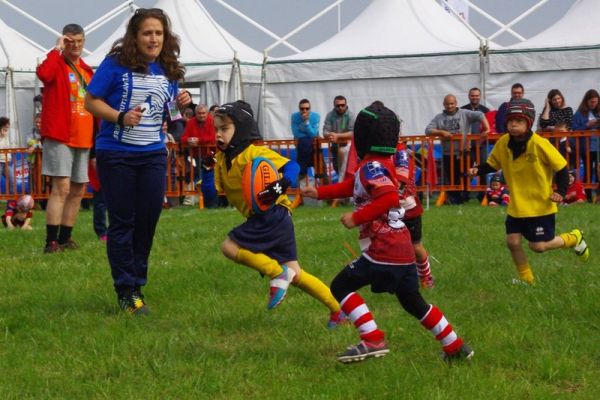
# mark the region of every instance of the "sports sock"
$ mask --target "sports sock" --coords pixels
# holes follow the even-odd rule
[[[58,243],[61,244],[65,244],[71,237],[71,235],[73,227],[66,226],[64,225],[60,225],[60,228],[58,236]]]
[[[424,278],[430,276],[431,276],[431,271],[429,262],[429,258],[427,255],[425,259],[422,263],[416,262],[417,271],[419,279],[420,278]]]
[[[521,265],[516,267],[519,275],[519,278],[523,281],[529,284],[533,284],[535,279],[531,268],[529,264],[527,263],[528,264]]]
[[[577,242],[577,236],[569,232],[566,232],[559,235],[563,240],[564,242],[564,247],[567,248],[572,248],[576,246]]]
[[[270,278],[274,278],[280,274],[283,270],[277,261],[261,253],[254,253],[246,249],[240,248],[236,256],[236,262],[247,266]]]
[[[385,336],[384,332],[378,329],[375,321],[372,315],[362,297],[357,292],[351,292],[342,300],[341,305],[342,310],[350,319],[359,331],[361,339],[370,342],[379,342],[384,340]]]
[[[325,305],[330,311],[335,312],[340,310],[340,305],[331,293],[330,288],[319,279],[304,270],[302,270],[298,277],[297,281],[291,283],[299,288]]]
[[[46,225],[46,245],[49,245],[52,241],[56,241],[58,240],[58,236],[59,226],[57,225]]]
[[[420,321],[423,326],[430,331],[441,344],[445,353],[452,354],[459,350],[463,343],[462,339],[458,337],[452,327],[446,319],[442,312],[434,305],[430,305],[430,309]]]

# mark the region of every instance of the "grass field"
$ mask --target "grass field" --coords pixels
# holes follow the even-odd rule
[[[103,243],[96,239],[91,226],[91,212],[82,212],[73,236],[82,248],[67,253],[43,255],[44,214],[36,212],[33,232],[0,231],[0,399],[96,399],[482,399],[596,399],[600,397],[599,294],[600,214],[598,206],[586,205],[562,208],[557,218],[557,231],[583,228],[592,251],[590,262],[580,265],[572,251],[560,250],[529,256],[539,283],[533,288],[510,284],[515,273],[504,239],[504,210],[480,207],[473,204],[430,209],[424,216],[425,244],[433,257],[432,268],[438,285],[423,296],[440,307],[457,330],[476,352],[473,362],[447,365],[439,360],[439,344],[411,317],[402,311],[393,295],[372,295],[366,287],[362,291],[380,327],[386,331],[391,352],[387,357],[348,366],[336,362],[335,354],[358,341],[356,331],[348,325],[329,332],[326,326],[328,311],[309,296],[292,287],[284,303],[271,313],[266,310],[268,282],[247,268],[227,261],[219,252],[219,243],[241,218],[234,210],[173,209],[162,213],[151,258],[149,283],[144,291],[153,315],[138,319],[118,312]],[[344,241],[357,248],[356,231],[348,231],[337,221],[345,208],[301,208],[294,213],[301,265],[328,283],[351,256],[343,246]]]

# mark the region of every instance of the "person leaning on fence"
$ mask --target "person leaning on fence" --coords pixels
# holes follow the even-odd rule
[[[296,158],[300,168],[299,175],[301,181],[307,174],[308,167],[314,167],[314,153],[313,140],[319,136],[319,132],[320,114],[311,110],[311,105],[308,99],[301,99],[298,105],[299,111],[292,113],[291,118],[291,128],[293,136],[296,141]]]
[[[56,46],[47,54],[47,58],[37,67],[37,75],[44,85],[41,118],[41,133],[43,141],[42,174],[50,177],[52,187],[46,209],[46,240],[44,253],[52,253],[78,247],[71,237],[88,179],[87,174],[90,148],[93,144],[94,118],[84,107],[84,98],[94,71],[81,59],[85,41],[84,29],[76,24],[68,24],[63,28],[62,35],[57,41]]]
[[[510,100],[501,104],[497,111],[495,119],[495,125],[497,133],[503,133],[507,132],[506,127],[506,116],[509,103],[514,100],[518,100],[524,97],[525,91],[524,86],[520,83],[514,83],[511,87],[511,95]]]
[[[354,197],[355,210],[342,215],[341,222],[348,230],[358,226],[362,255],[340,271],[331,284],[331,291],[341,305],[342,310],[351,320],[359,332],[361,342],[348,348],[337,356],[338,361],[345,363],[356,362],[373,357],[382,357],[389,353],[384,332],[379,329],[372,314],[364,300],[356,291],[370,284],[372,292],[394,294],[405,311],[420,321],[423,327],[431,332],[443,347],[442,359],[449,361],[458,358],[470,359],[474,353],[455,332],[439,308],[425,302],[419,291],[419,281],[415,264],[415,255],[410,232],[402,220],[405,211],[400,207],[399,188],[392,156],[395,152],[399,135],[400,121],[394,112],[378,104],[372,104],[358,113],[354,128],[354,144],[360,161],[353,177],[340,183],[317,187],[310,186],[301,190],[304,196],[321,199]]]
[[[600,134],[600,95],[596,89],[590,89],[585,94],[576,112],[573,117],[572,124],[573,131],[588,131],[593,134],[589,138],[583,137],[579,139],[579,150],[581,161],[584,167],[584,176],[583,181],[591,183],[599,182],[600,170],[600,139],[598,135]],[[588,202],[592,201],[593,194],[591,189],[586,189],[586,195]],[[596,188],[596,196],[600,195],[600,189]]]
[[[248,103],[241,101],[221,105],[215,112],[215,123],[218,150],[215,171],[216,184],[219,191],[225,193],[229,202],[247,219],[240,225],[231,230],[221,246],[222,253],[234,262],[248,266],[270,279],[270,293],[267,308],[272,309],[278,306],[286,295],[289,284],[296,286],[324,304],[330,311],[328,326],[333,328],[344,320],[338,303],[327,286],[323,282],[300,267],[297,258],[296,242],[293,223],[291,216],[291,203],[285,193],[286,189],[296,183],[299,168],[297,163],[286,158],[266,147],[251,144],[255,125],[252,109]],[[249,205],[245,202],[242,191],[242,176],[245,169],[256,157],[264,157],[271,161],[283,176],[268,186],[259,196],[261,202],[266,205],[274,204],[266,213],[254,213]]]
[[[503,135],[496,144],[486,162],[469,170],[469,176],[483,176],[501,169],[511,192],[511,200],[507,208],[506,227],[506,242],[519,275],[520,282],[531,284],[535,282],[533,272],[521,243],[523,236],[528,242],[531,250],[538,253],[560,248],[573,248],[580,261],[588,261],[590,251],[585,241],[581,230],[577,229],[555,236],[555,215],[557,211],[557,204],[562,201],[567,192],[568,180],[568,171],[566,161],[555,147],[546,139],[531,131],[535,118],[535,110],[533,105],[528,99],[512,100],[507,108],[507,135]],[[553,191],[553,178],[555,178],[557,189]]]
[[[179,38],[172,33],[170,19],[161,9],[150,9],[138,8],[130,19],[123,37],[114,43],[106,58],[102,62],[88,88],[85,107],[102,120],[101,128],[96,140],[96,153],[97,169],[110,221],[107,236],[107,253],[119,306],[123,311],[137,315],[149,313],[141,288],[147,284],[148,262],[156,227],[162,208],[165,191],[167,153],[165,147],[165,135],[162,129],[165,114],[170,110],[189,104],[192,100],[186,92],[179,92],[178,81],[183,79],[185,68],[177,59],[180,49]]]
[[[344,179],[344,173],[346,169],[350,144],[352,140],[354,127],[354,115],[349,109],[347,100],[342,94],[334,97],[333,105],[334,109],[327,113],[324,121],[323,132],[323,137],[331,142],[331,152],[330,156],[333,167],[338,176],[338,180],[341,181]]]
[[[467,139],[467,135],[470,129],[471,124],[476,122],[482,124],[483,128],[480,134],[481,139],[487,137],[489,130],[489,125],[483,113],[479,111],[474,111],[458,108],[456,98],[453,94],[449,94],[444,97],[443,105],[444,109],[441,113],[436,115],[427,126],[425,130],[426,135],[431,136],[439,136],[442,142],[443,162],[442,167],[444,180],[446,185],[452,184],[457,185],[462,185],[461,164],[461,159],[467,164],[467,155],[471,150],[471,144]],[[451,204],[459,204],[469,200],[469,194],[464,187],[462,191],[450,191],[449,198]],[[454,136],[461,137],[460,141],[450,142]],[[455,170],[451,178],[452,165]],[[465,170],[470,166],[465,165]]]

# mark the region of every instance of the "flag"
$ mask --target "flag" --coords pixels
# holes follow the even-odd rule
[[[469,5],[463,0],[442,0],[442,4],[445,10],[451,14],[450,8],[453,10],[467,23],[469,22]]]

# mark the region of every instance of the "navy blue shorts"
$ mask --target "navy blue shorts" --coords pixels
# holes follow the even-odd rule
[[[416,217],[408,219],[404,219],[404,222],[410,232],[411,236],[411,240],[412,244],[417,244],[421,242],[422,236],[422,227],[421,216]]]
[[[550,214],[544,216],[538,217],[516,218],[509,215],[508,214],[505,222],[506,230],[506,234],[520,233],[530,242],[544,242],[552,240],[555,236],[555,214]]]
[[[404,293],[409,293],[418,292],[419,288],[419,284],[415,264],[405,265],[391,265],[374,263],[363,256],[361,256],[343,269],[335,279],[342,279],[345,285],[349,285],[349,291],[355,291],[365,286],[370,284],[372,293],[388,293],[395,294],[399,292]]]
[[[262,253],[274,259],[281,264],[291,261],[297,261],[297,252],[294,228],[291,216],[289,210],[282,206],[275,206],[265,213],[252,215],[246,221],[229,232],[228,237],[241,247],[255,253]]]

